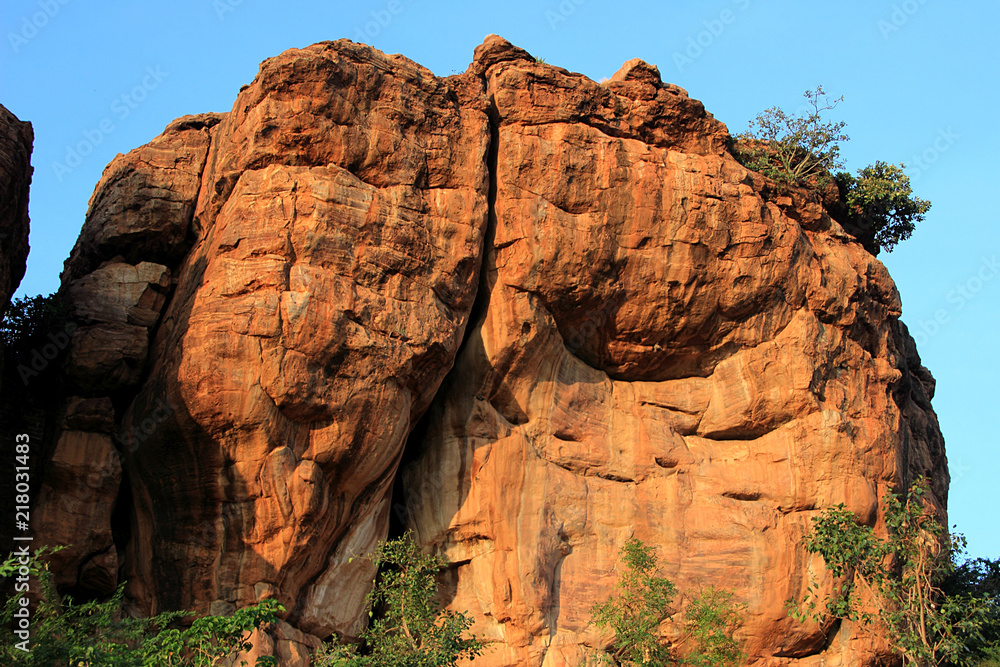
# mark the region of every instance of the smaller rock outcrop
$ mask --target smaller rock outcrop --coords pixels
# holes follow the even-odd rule
[[[32,170],[30,163],[33,140],[33,131],[30,123],[21,121],[0,104],[0,315],[4,312],[11,296],[18,286],[24,274],[29,245],[28,240],[29,227],[28,202]]]

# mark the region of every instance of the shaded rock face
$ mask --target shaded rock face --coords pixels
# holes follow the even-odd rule
[[[33,141],[33,131],[30,123],[21,121],[0,104],[0,316],[5,311],[11,296],[17,288],[24,274],[28,252],[28,234],[29,230],[28,199],[32,170],[30,163]]]
[[[67,401],[60,424],[61,430],[53,452],[49,458],[37,500],[33,529],[44,544],[67,547],[52,556],[50,563],[57,586],[75,588],[83,592],[110,595],[117,589],[118,555],[111,528],[111,522],[122,474],[121,459],[113,443],[114,413],[111,401],[106,398],[92,399],[73,397]]]
[[[453,565],[446,576],[447,603],[475,618],[475,632],[493,643],[481,665],[575,665],[611,639],[589,626],[589,609],[613,589],[619,547],[633,535],[657,547],[667,575],[684,591],[712,583],[733,589],[749,609],[742,637],[756,665],[871,664],[885,648],[841,628],[792,622],[783,609],[823,567],[799,546],[812,516],[840,502],[878,526],[882,493],[918,473],[930,474],[942,508],[948,481],[941,436],[930,403],[934,385],[899,319],[899,297],[884,267],[830,217],[820,193],[779,190],[729,156],[727,129],[649,64],[632,60],[604,84],[539,62],[499,38],[489,37],[465,74],[440,79],[411,61],[343,40],[287,52],[266,62],[229,113],[186,117],[105,169],[62,281],[76,324],[64,369],[70,391],[47,485],[74,468],[87,475],[65,532],[92,537],[65,557],[63,585],[105,591],[120,570],[136,608],[149,613],[178,608],[218,614],[275,596],[289,613],[261,644],[288,665],[304,665],[317,637],[360,632],[373,569],[365,555],[388,533],[390,512]],[[59,498],[44,496],[42,518],[59,516]],[[394,483],[404,502],[390,508]]]

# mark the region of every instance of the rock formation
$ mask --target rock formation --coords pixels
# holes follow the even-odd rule
[[[4,312],[11,296],[17,288],[24,274],[28,252],[29,219],[28,214],[28,197],[32,171],[30,162],[33,140],[33,131],[30,123],[21,121],[0,104],[0,316]]]
[[[829,215],[828,193],[780,188],[734,161],[726,127],[645,62],[631,61],[604,84],[544,63],[491,35],[464,74],[441,78],[408,60],[340,39],[267,59],[229,113],[179,118],[152,142],[112,161],[95,190],[79,241],[66,264],[62,288],[77,324],[64,368],[68,392],[39,514],[49,523],[70,512],[74,519],[55,540],[80,544],[60,565],[63,585],[107,592],[122,574],[135,607],[148,614],[179,607],[214,614],[275,596],[289,611],[267,641],[286,665],[302,665],[318,638],[359,633],[373,566],[363,557],[389,531],[390,513],[449,562],[447,603],[475,617],[475,631],[493,644],[477,665],[572,665],[611,639],[588,625],[590,607],[612,590],[619,547],[633,534],[654,546],[681,591],[712,583],[733,588],[749,609],[742,635],[755,665],[870,664],[885,648],[843,627],[792,622],[783,607],[822,566],[799,546],[811,516],[841,501],[876,526],[883,492],[921,472],[932,476],[937,502],[944,506],[948,483],[942,439],[929,401],[934,386],[901,322],[899,297],[884,267]],[[83,476],[72,510],[61,508],[57,490]]]
[[[725,150],[727,131],[681,90],[661,83],[654,67],[630,61],[603,86],[508,50],[483,69],[497,124],[495,223],[485,258],[481,314],[430,414],[418,457],[404,472],[409,526],[455,564],[453,607],[474,613],[477,633],[499,643],[481,664],[582,664],[584,646],[601,647],[610,639],[589,626],[590,610],[617,581],[618,550],[631,535],[657,546],[671,579],[684,591],[710,585],[733,588],[749,610],[744,622],[747,652],[769,666],[823,651],[829,627],[792,623],[785,614],[784,600],[803,596],[806,573],[824,570],[801,549],[801,539],[818,510],[842,502],[870,523],[878,518],[878,500],[893,483],[913,472],[930,472],[945,490],[943,446],[928,400],[933,387],[899,321],[899,297],[883,265],[831,220],[815,192],[769,198],[763,178],[742,168]],[[862,664],[873,647],[842,629],[830,650],[800,664]],[[477,61],[499,44],[486,42]]]
[[[33,142],[33,131],[30,123],[20,121],[7,109],[0,104],[0,318],[6,312],[13,294],[19,285],[25,272],[29,237],[28,195],[32,172],[30,161]],[[0,471],[12,491],[0,499],[0,512],[13,519],[16,504],[14,489],[16,463],[14,457],[15,433],[8,428],[9,414],[13,412],[5,404],[6,393],[12,391],[10,380],[4,381],[15,367],[13,363],[5,368],[5,362],[11,351],[5,348],[5,341],[0,339],[0,438],[5,443],[3,451],[5,455]],[[0,538],[10,545],[14,523],[12,519],[0,529]]]

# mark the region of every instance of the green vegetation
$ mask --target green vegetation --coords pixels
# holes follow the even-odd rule
[[[929,201],[913,197],[909,179],[903,171],[903,165],[893,165],[878,161],[858,171],[857,177],[841,172],[836,177],[848,207],[849,214],[858,225],[875,230],[875,240],[889,252],[901,241],[910,238],[916,223],[921,222],[931,205]]]
[[[1000,598],[974,595],[953,584],[950,594],[942,586],[957,573],[954,560],[965,548],[961,537],[949,538],[926,498],[929,483],[920,477],[905,494],[889,494],[885,499],[887,538],[878,538],[871,527],[859,524],[858,519],[841,504],[816,517],[805,545],[808,552],[821,555],[830,573],[841,580],[833,592],[821,600],[817,583],[812,582],[805,600],[789,604],[793,615],[801,620],[810,617],[818,619],[828,616],[854,622],[861,631],[885,640],[906,664],[921,667],[943,665],[972,666],[996,654],[997,608]],[[964,581],[974,581],[977,575],[969,575]]]
[[[65,310],[55,294],[18,298],[11,302],[0,321],[0,339],[9,352],[18,355],[30,352],[31,348],[45,340],[45,334],[63,326],[67,320]]]
[[[32,402],[51,400],[51,390],[57,379],[58,360],[69,346],[71,335],[75,327],[63,304],[56,294],[45,296],[25,297],[12,301],[0,321],[0,340],[2,344],[4,360],[4,382],[27,387],[28,391],[11,393],[8,399],[22,408]]]
[[[751,121],[748,131],[737,136],[734,145],[734,155],[745,166],[785,186],[820,187],[829,184],[833,170],[844,167],[840,155],[840,144],[850,139],[843,131],[845,123],[824,121],[824,114],[837,106],[844,97],[831,100],[820,85],[813,91],[806,91],[804,95],[807,101],[806,111],[801,114],[791,114],[777,107],[768,108]],[[916,224],[922,221],[931,205],[929,201],[913,197],[909,179],[903,171],[904,165],[894,165],[879,161],[857,171],[856,176],[840,171],[835,177],[844,207],[845,222],[860,230],[869,230],[878,245],[890,252],[897,243],[910,237]]]
[[[617,586],[617,592],[592,609],[593,621],[599,628],[610,628],[616,633],[613,648],[606,662],[613,665],[666,665],[672,662],[672,653],[669,646],[662,642],[657,631],[661,622],[672,614],[671,604],[676,594],[676,588],[668,579],[656,576],[658,558],[653,547],[647,547],[638,539],[632,538],[622,548],[620,554],[626,569],[620,576]]]
[[[976,667],[1000,667],[1000,559],[992,560],[982,558],[967,559],[957,564],[940,586],[947,596],[966,596],[974,599],[983,604],[985,612],[979,635],[971,638],[966,648],[980,661]]]
[[[745,166],[777,181],[798,185],[807,185],[812,179],[827,180],[831,171],[843,166],[839,156],[840,143],[850,138],[843,132],[844,122],[823,122],[823,112],[834,109],[844,97],[830,101],[821,85],[813,91],[805,91],[808,109],[803,115],[790,114],[777,107],[772,107],[759,114],[750,124],[749,131],[737,136],[736,155]]]
[[[840,504],[816,517],[805,549],[823,557],[828,570],[840,580],[833,593],[821,600],[818,585],[812,581],[806,600],[790,604],[793,617],[852,620],[862,631],[887,640],[908,666],[995,667],[1000,664],[1000,560],[975,559],[954,564],[964,545],[960,537],[948,541],[926,501],[927,482],[921,478],[904,494],[885,497],[887,538],[880,538]],[[42,549],[27,557],[12,556],[0,565],[0,575],[18,582],[32,577],[29,653],[16,632],[27,592],[19,591],[9,597],[3,609],[0,664],[33,667],[61,664],[76,667],[212,667],[229,664],[237,653],[251,649],[250,635],[285,610],[272,599],[226,616],[207,616],[181,628],[186,612],[167,612],[149,619],[130,618],[122,612],[122,586],[109,600],[78,603],[67,596],[60,601]],[[746,658],[734,636],[745,610],[729,591],[708,587],[690,599],[683,617],[683,635],[674,646],[659,637],[659,626],[676,613],[672,606],[678,590],[668,579],[657,575],[658,559],[654,549],[633,538],[620,551],[623,568],[614,593],[593,608],[593,623],[616,633],[611,646],[588,662],[623,667],[682,665],[692,667],[736,667]],[[445,667],[483,654],[484,643],[465,634],[473,623],[466,615],[441,609],[435,600],[442,559],[422,554],[409,535],[381,543],[372,559],[380,570],[368,599],[372,621],[356,646],[336,641],[317,650],[312,663],[318,667]],[[276,665],[274,657],[260,657],[255,666]]]
[[[122,610],[123,586],[109,600],[78,603],[68,596],[60,600],[44,557],[48,551],[41,549],[29,556],[10,557],[0,565],[0,576],[14,579],[18,586],[5,603],[2,613],[0,663],[14,667],[50,667],[54,665],[70,665],[74,667],[207,667],[226,664],[236,653],[251,649],[250,633],[265,624],[276,622],[276,614],[284,610],[275,600],[266,600],[228,616],[208,616],[196,619],[188,628],[175,627],[188,612],[168,612],[148,619],[127,617]],[[22,602],[30,594],[21,588],[26,584],[31,586],[30,598],[38,601],[28,617],[30,639],[26,641],[15,632],[29,608]],[[257,658],[257,667],[276,664],[274,657]]]
[[[708,587],[693,599],[685,613],[686,627],[695,647],[685,662],[694,667],[734,667],[740,664],[745,657],[738,642],[733,635],[734,630],[742,624],[741,614],[745,611],[745,606],[736,603],[732,592],[724,589]]]
[[[653,548],[633,537],[621,549],[621,558],[625,568],[616,586],[618,591],[592,609],[594,622],[598,627],[614,629],[615,639],[610,650],[596,658],[597,663],[621,666],[691,665],[698,667],[736,667],[744,657],[732,634],[739,625],[740,606],[734,603],[731,592],[709,588],[692,600],[685,615],[686,638],[694,646],[687,658],[677,658],[669,645],[659,638],[658,625],[674,613],[671,607],[677,588],[666,578],[656,576],[658,559]]]
[[[437,591],[436,575],[446,565],[441,558],[422,554],[414,542],[410,532],[402,537],[381,543],[372,559],[380,570],[368,599],[370,607],[369,615],[374,619],[362,634],[360,646],[336,642],[323,646],[314,656],[315,667],[441,667],[455,664],[460,658],[474,658],[482,654],[484,646],[478,639],[462,637],[472,624],[472,620],[463,614],[441,609],[435,598]]]

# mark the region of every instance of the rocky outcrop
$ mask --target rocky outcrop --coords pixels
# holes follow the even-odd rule
[[[123,440],[120,428],[122,406],[131,401],[148,372],[150,344],[173,286],[172,271],[190,249],[189,232],[209,143],[209,132],[222,116],[218,114],[205,114],[177,119],[154,141],[110,162],[91,199],[83,229],[62,274],[61,298],[71,319],[62,335],[69,339],[62,367],[68,397],[54,409],[59,425],[49,446],[50,456],[34,511],[38,543],[70,547],[56,554],[53,565],[58,585],[86,595],[114,592],[122,564],[118,548],[126,543],[132,518],[127,489],[122,489],[123,463],[134,442],[151,434],[171,410],[162,399],[153,406],[138,434]]]
[[[149,144],[111,162],[95,191],[81,236],[66,266],[62,285],[77,325],[63,372],[70,390],[53,458],[54,474],[86,475],[66,531],[94,537],[66,556],[64,586],[107,591],[119,563],[133,604],[147,614],[177,608],[217,614],[273,596],[289,610],[261,643],[289,665],[300,665],[320,637],[358,634],[373,570],[365,555],[389,531],[390,513],[450,563],[446,603],[471,615],[491,647],[477,665],[572,665],[610,640],[589,625],[589,609],[613,587],[618,548],[633,534],[655,547],[681,591],[712,583],[733,588],[749,610],[742,636],[756,665],[870,664],[885,649],[842,626],[793,623],[783,608],[823,566],[799,546],[812,515],[841,501],[874,526],[881,520],[880,497],[890,486],[927,472],[942,507],[948,490],[943,444],[929,400],[934,387],[899,319],[899,297],[884,267],[832,218],[819,193],[777,188],[730,157],[728,131],[682,89],[662,82],[655,66],[632,60],[604,84],[541,62],[497,37],[489,37],[466,73],[441,79],[413,62],[343,40],[290,51],[265,62],[229,113],[180,118]],[[60,499],[50,493],[39,516],[58,517]]]
[[[761,177],[747,171],[724,150],[726,131],[678,88],[660,83],[653,67],[631,61],[603,86],[521,56],[484,68],[488,94],[497,106],[496,223],[484,265],[484,311],[429,416],[418,459],[404,470],[409,526],[454,564],[452,608],[471,611],[479,634],[499,644],[477,665],[582,664],[588,647],[602,648],[609,639],[590,624],[590,608],[607,596],[617,578],[618,550],[633,535],[657,547],[668,574],[683,592],[709,585],[734,588],[747,609],[743,630],[747,652],[761,665],[862,664],[883,648],[842,629],[827,652],[829,626],[793,623],[785,614],[784,600],[803,597],[808,574],[825,571],[800,546],[811,516],[841,502],[873,525],[879,520],[879,497],[914,471],[934,474],[942,500],[946,481],[941,437],[928,401],[932,390],[901,324],[899,297],[884,267],[827,215],[817,195],[799,191],[769,200]],[[680,628],[668,625],[663,632],[679,639]]]
[[[21,121],[0,104],[0,316],[5,310],[10,298],[18,286],[24,274],[28,252],[28,234],[29,230],[28,199],[32,170],[30,163],[33,141],[33,131],[30,123]]]
[[[66,265],[62,284],[78,324],[64,371],[80,394],[113,398],[118,406],[117,435],[126,474],[130,530],[124,566],[134,604],[147,613],[175,607],[217,613],[275,596],[289,609],[288,621],[313,635],[357,634],[373,566],[363,556],[386,535],[390,492],[406,438],[454,361],[475,296],[487,215],[488,122],[482,79],[472,75],[443,80],[404,58],[384,56],[367,47],[342,42],[289,52],[264,63],[255,82],[242,92],[231,114],[180,118],[148,145],[115,159],[96,188],[81,237]],[[103,533],[107,517],[95,511],[93,532]]]

